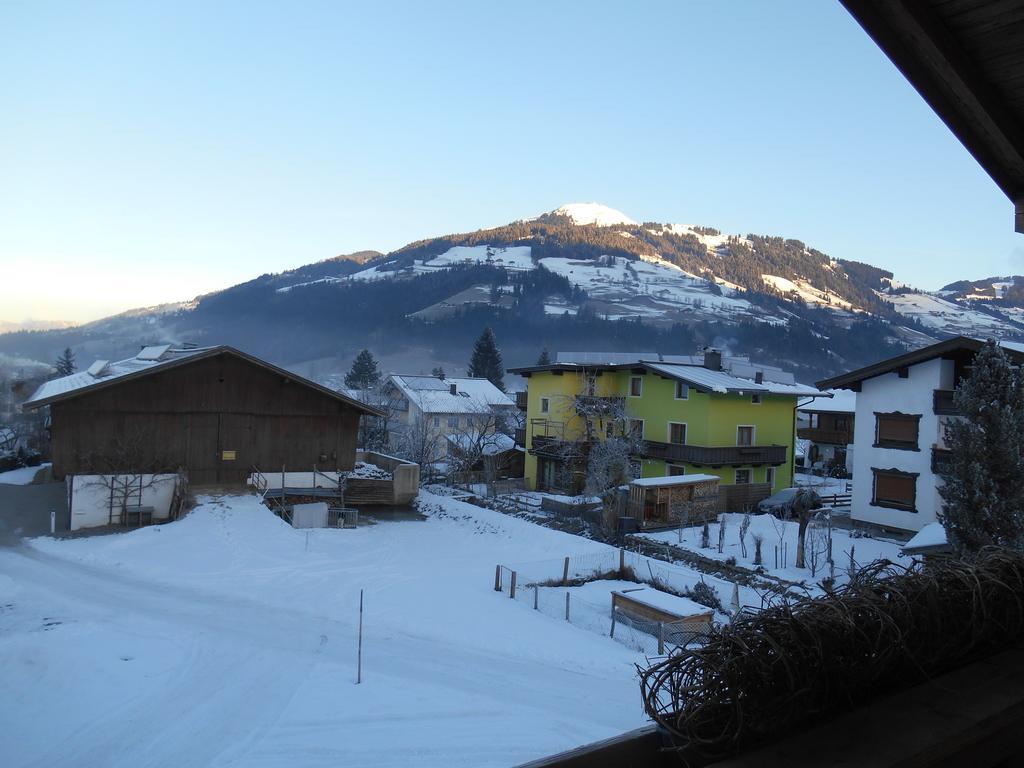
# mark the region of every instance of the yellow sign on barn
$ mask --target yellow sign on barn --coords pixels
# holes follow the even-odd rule
[[[222,461],[232,461],[236,460],[236,450],[224,450],[221,455]]]

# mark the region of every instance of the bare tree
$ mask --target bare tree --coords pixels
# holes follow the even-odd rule
[[[512,446],[513,441],[509,434],[510,428],[508,419],[505,414],[496,411],[483,403],[475,403],[472,407],[472,411],[459,421],[459,426],[448,431],[447,439],[449,444],[449,469],[458,472],[469,472],[479,467],[484,474],[484,482],[492,482],[507,466],[507,452]]]
[[[820,498],[814,490],[806,488],[798,491],[793,501],[792,507],[793,513],[797,516],[799,523],[795,567],[800,568],[805,568],[805,537],[808,525],[815,512],[820,506]]]
[[[392,439],[394,446],[393,451],[396,456],[418,464],[421,468],[421,478],[427,479],[434,465],[444,457],[440,434],[431,425],[428,417],[420,416],[401,428],[393,430]]]
[[[755,547],[754,556],[754,565],[762,565],[762,549],[763,535],[759,534],[754,534],[752,537]]]
[[[128,427],[96,452],[79,456],[79,464],[88,478],[85,485],[104,489],[108,496],[110,524],[127,522],[127,513],[130,507],[141,507],[144,495],[147,490],[173,483],[184,489],[187,483],[185,470],[159,452],[160,443],[150,430]]]
[[[747,551],[746,540],[747,533],[751,523],[751,517],[749,513],[745,513],[743,517],[739,529],[739,542],[742,556],[745,560],[748,555]]]

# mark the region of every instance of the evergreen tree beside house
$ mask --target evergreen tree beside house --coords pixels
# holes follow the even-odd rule
[[[958,553],[974,551],[990,544],[1024,549],[1024,373],[994,341],[990,340],[977,352],[970,374],[956,390],[953,399],[959,417],[945,424],[945,437],[948,459],[943,468],[939,492],[945,504],[938,518],[946,530],[948,541]]]
[[[504,373],[503,361],[492,329],[488,326],[484,330],[479,338],[475,342],[468,370],[468,376],[472,378],[486,378],[500,390],[504,393],[505,387],[503,379]]]
[[[77,368],[75,356],[71,349],[67,347],[56,360],[54,364],[57,376],[61,377],[70,375],[75,372]]]
[[[381,373],[377,362],[368,349],[363,349],[356,357],[349,372],[345,376],[344,383],[347,388],[357,390],[367,390],[377,386],[381,380]]]

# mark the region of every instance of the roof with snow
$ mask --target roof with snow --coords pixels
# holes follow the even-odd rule
[[[485,378],[469,378],[447,377],[443,379],[430,375],[408,375],[392,374],[389,379],[404,397],[425,413],[448,414],[478,413],[485,410],[504,407],[515,408],[515,401]]]
[[[745,357],[723,357],[720,371],[705,367],[703,355],[665,355],[645,353],[610,353],[588,352],[560,353],[556,357],[556,362],[549,365],[511,368],[509,372],[527,376],[538,372],[555,371],[620,370],[641,368],[671,379],[682,381],[702,392],[731,393],[760,393],[806,397],[827,397],[828,395],[814,387],[797,383],[793,374],[778,367],[754,363]],[[763,381],[755,381],[759,373]]]
[[[632,480],[630,484],[635,486],[646,487],[669,487],[690,485],[713,480],[718,482],[720,479],[717,475],[703,474],[695,474],[659,477],[640,478]]]
[[[903,553],[909,555],[937,554],[952,551],[948,542],[946,532],[942,524],[938,522],[933,522],[926,525],[912,537],[902,549]]]
[[[681,597],[655,589],[647,587],[634,589],[617,591],[613,593],[638,603],[672,614],[681,618],[713,614],[713,610],[688,598]]]
[[[231,355],[287,378],[371,415],[384,415],[381,411],[352,398],[229,346],[195,347],[175,348],[168,344],[143,347],[134,357],[114,362],[98,359],[84,371],[77,372],[43,383],[23,405],[25,409],[32,410],[103,388],[220,355]]]
[[[854,414],[856,410],[856,392],[850,390],[839,389],[827,391],[832,397],[817,398],[808,404],[799,406],[798,410],[805,412],[844,413]]]
[[[985,344],[984,340],[963,336],[958,336],[904,354],[889,358],[867,366],[818,382],[818,386],[823,389],[858,389],[863,381],[934,359],[943,357],[952,358],[965,355],[974,356]],[[1018,364],[1024,363],[1024,344],[1016,342],[1000,341],[999,346],[1006,350],[1011,359]]]

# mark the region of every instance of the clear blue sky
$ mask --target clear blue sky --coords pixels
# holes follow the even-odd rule
[[[84,320],[132,307],[187,298],[258,275],[361,249],[391,250],[417,238],[495,225],[578,201],[600,201],[641,220],[706,224],[725,230],[797,237],[832,255],[887,266],[901,279],[930,290],[954,279],[1024,271],[1024,237],[1014,234],[1009,202],[837,1],[631,3],[564,2],[192,3],[53,3],[33,1],[0,5],[0,321],[33,318]]]

